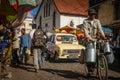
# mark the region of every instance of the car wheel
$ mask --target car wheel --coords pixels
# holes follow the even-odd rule
[[[58,55],[58,53],[56,51],[54,55],[54,59],[55,61],[59,60]]]

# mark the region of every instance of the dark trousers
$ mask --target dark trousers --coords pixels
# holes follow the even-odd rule
[[[14,65],[19,64],[20,63],[18,54],[18,50],[20,49],[16,48],[14,50],[13,48],[12,57],[13,61],[12,61]]]
[[[26,64],[28,60],[28,48],[24,47],[25,48],[21,48],[20,55],[20,61],[21,63],[25,63]]]

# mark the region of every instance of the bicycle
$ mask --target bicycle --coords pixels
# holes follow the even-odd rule
[[[102,41],[98,40],[99,41],[93,41],[89,43],[92,43],[94,49],[95,47],[95,49],[88,50],[89,52],[88,51],[89,55],[88,53],[89,56],[90,52],[93,53],[91,51],[95,51],[93,52],[95,57],[93,61],[92,59],[90,62],[86,60],[86,57],[87,59],[86,54],[85,51],[84,52],[85,55],[82,56],[84,56],[83,58],[86,68],[85,66],[86,69],[85,70],[89,77],[90,76],[94,73],[95,69],[97,70],[96,73],[96,74],[99,79],[100,80],[108,80],[108,64],[107,60],[105,56],[108,54],[109,54],[109,52],[105,52],[104,48],[105,49],[104,45],[105,46],[104,44],[107,43],[108,45],[108,41],[106,40],[100,40]],[[96,43],[98,44],[95,44]]]

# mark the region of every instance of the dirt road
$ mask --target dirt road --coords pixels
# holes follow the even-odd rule
[[[32,60],[31,60],[29,65],[25,66],[21,66],[17,68],[11,67],[9,67],[9,71],[13,72],[12,73],[12,78],[9,80],[88,80],[88,78],[85,75],[85,71],[84,67],[86,66],[80,64],[76,61],[64,61],[57,63],[49,62],[45,62],[44,67],[39,73],[35,73],[33,67],[32,68],[33,64],[32,66]],[[120,80],[120,68],[119,70],[120,66],[118,64],[117,66],[115,62],[114,64],[109,66],[110,67],[109,72],[109,80]],[[97,80],[96,77],[91,78],[93,79],[89,79],[90,80]]]

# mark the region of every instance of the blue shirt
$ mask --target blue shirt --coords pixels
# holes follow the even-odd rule
[[[25,35],[20,36],[20,45],[22,48],[26,48],[24,47],[29,48],[30,48],[30,35],[29,34],[25,34]]]

